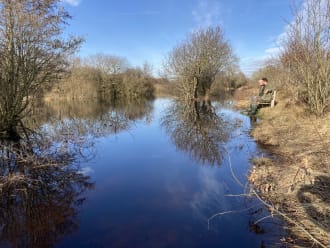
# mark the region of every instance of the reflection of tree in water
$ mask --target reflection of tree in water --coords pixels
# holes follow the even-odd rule
[[[211,104],[204,101],[202,102],[195,101],[190,103],[180,102],[175,102],[170,106],[162,120],[162,124],[170,135],[173,142],[177,148],[190,154],[197,162],[215,164],[221,165],[222,155],[221,150],[223,143],[229,138],[228,126],[224,120],[217,114]]]
[[[50,247],[56,243],[61,237],[75,230],[79,225],[76,217],[79,205],[83,203],[84,199],[83,192],[89,189],[93,186],[89,177],[80,172],[78,166],[74,165],[75,156],[67,150],[49,149],[45,140],[36,140],[32,136],[30,141],[35,145],[31,147],[28,142],[21,140],[17,142],[5,141],[0,141],[0,247]],[[37,146],[36,144],[42,144],[46,146]]]
[[[90,135],[94,137],[98,137],[117,133],[121,131],[127,130],[138,120],[150,121],[153,105],[151,101],[146,101],[142,100],[133,102],[123,101],[119,101],[106,103],[102,103],[89,101],[86,102],[82,101],[66,101],[58,102],[43,108],[39,111],[43,113],[38,112],[35,114],[34,121],[36,127],[40,127],[43,123],[48,123],[48,129],[59,134],[65,134],[65,133],[71,137],[76,137]]]
[[[79,224],[76,217],[78,208],[84,201],[84,192],[92,187],[89,176],[84,175],[78,164],[81,159],[92,147],[89,138],[98,137],[126,130],[137,120],[149,121],[153,103],[144,101],[130,104],[119,102],[109,105],[88,102],[84,104],[78,102],[64,103],[60,105],[42,106],[34,110],[33,118],[25,120],[25,124],[34,130],[39,130],[31,135],[21,135],[21,139],[16,142],[0,140],[0,247],[51,247],[62,237],[78,228]]]

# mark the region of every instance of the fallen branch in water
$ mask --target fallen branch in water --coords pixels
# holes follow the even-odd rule
[[[254,205],[248,208],[247,208],[240,210],[235,210],[220,212],[213,215],[209,218],[208,219],[208,230],[210,226],[210,221],[214,218],[218,216],[225,215],[225,214],[238,213],[247,211],[256,207],[257,206],[261,205],[259,204],[255,205]]]
[[[250,187],[250,194],[226,195],[232,197],[237,196],[235,197],[250,196],[248,197],[254,196],[259,200],[261,204],[265,206],[271,211],[271,215],[269,215],[258,220],[253,223],[256,224],[266,219],[274,216],[275,215],[280,216],[288,222],[292,224],[301,230],[313,243],[318,245],[323,248],[327,248],[327,246],[313,236],[312,234],[296,221],[288,216],[288,215],[279,210],[271,203],[266,202],[253,187]],[[244,189],[246,188],[245,187],[240,181],[235,174],[232,166],[230,154],[226,147],[224,145],[224,150],[227,154],[228,158],[228,162],[232,176],[238,185],[239,185]],[[215,217],[227,214],[234,213],[244,212],[245,211],[252,208],[252,207],[249,208],[241,210],[236,210],[221,212],[215,214],[208,218],[208,227],[209,229],[210,221]]]
[[[318,240],[309,232],[301,225],[284,213],[279,210],[274,206],[270,203],[268,203],[262,199],[260,195],[256,191],[252,186],[249,191],[265,206],[273,213],[274,212],[278,215],[285,219],[285,220],[289,222],[297,227],[304,233],[315,243],[319,245],[324,248],[328,247]],[[230,166],[233,177],[236,178],[236,177],[233,171],[231,162],[229,159],[229,166]],[[228,151],[227,152],[227,153],[230,158],[230,155]],[[240,183],[239,180],[238,183]]]

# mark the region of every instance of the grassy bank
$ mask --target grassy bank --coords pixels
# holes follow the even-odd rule
[[[258,114],[259,120],[251,132],[252,136],[272,154],[272,158],[255,158],[249,177],[250,181],[264,200],[272,206],[271,212],[275,214],[283,214],[289,226],[290,236],[286,241],[293,246],[312,247],[330,247],[330,148],[330,114],[328,113],[319,118],[314,117],[301,106],[283,95],[279,90],[278,103],[274,108],[266,108],[260,109]],[[249,98],[258,91],[255,87],[246,87],[236,91],[235,96],[237,108],[243,109],[249,107]]]

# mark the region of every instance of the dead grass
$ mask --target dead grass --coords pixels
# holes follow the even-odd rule
[[[235,103],[235,107],[238,109],[246,109],[249,107],[250,103],[250,97],[256,95],[257,95],[258,89],[254,87],[247,85],[245,86],[243,86],[237,89],[234,94]]]
[[[278,104],[273,108],[264,108],[260,110],[258,115],[260,120],[251,133],[254,138],[260,143],[267,146],[267,148],[272,154],[276,155],[276,159],[262,158],[254,159],[249,179],[264,199],[277,209],[293,220],[297,224],[289,223],[290,230],[294,238],[291,246],[309,246],[316,244],[315,240],[321,242],[314,247],[330,247],[330,132],[330,112],[321,118],[317,118],[311,115],[302,107],[287,99],[279,93]],[[246,108],[253,89],[241,90],[235,94],[238,108]],[[308,231],[303,233],[302,228]]]
[[[168,82],[157,82],[153,84],[155,85],[154,86],[155,90],[154,94],[156,98],[163,98],[170,97],[174,95],[173,92],[174,92],[173,87],[174,87],[173,84],[172,84]]]
[[[306,167],[323,173],[327,173],[330,167],[330,113],[321,118],[317,118],[306,112],[302,106],[295,105],[287,100],[281,100],[275,108],[262,108],[259,115],[261,119],[260,123],[252,130],[253,137],[259,142],[266,145],[272,145],[271,150],[287,160],[295,164],[303,165]]]

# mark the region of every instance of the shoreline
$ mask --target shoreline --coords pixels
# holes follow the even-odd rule
[[[257,143],[263,146],[275,158],[254,158],[248,179],[255,190],[268,205],[270,211],[275,215],[279,215],[287,222],[289,234],[283,241],[290,247],[330,247],[330,146],[330,112],[319,118],[310,115],[300,106],[292,101],[280,92],[277,105],[273,108],[268,107],[260,109],[257,116],[259,121],[252,127],[251,135]],[[258,89],[253,87],[245,86],[235,91],[234,95],[235,107],[239,110],[248,109],[250,96],[255,95]]]

